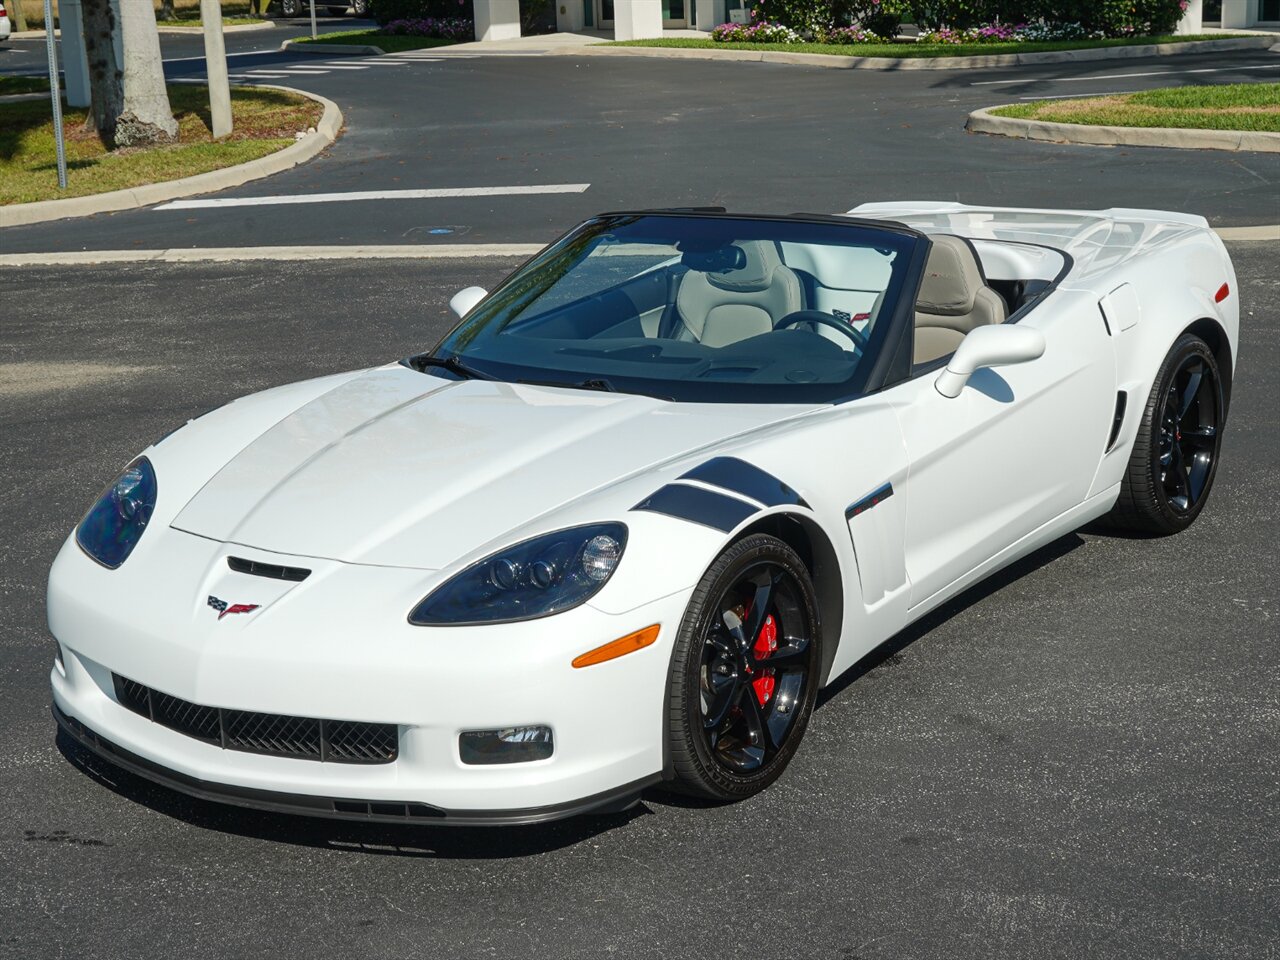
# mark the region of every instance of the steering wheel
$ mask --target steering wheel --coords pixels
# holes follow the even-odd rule
[[[793,312],[785,316],[773,327],[776,331],[803,323],[813,323],[822,324],[833,328],[853,341],[856,349],[861,352],[866,349],[868,342],[866,335],[853,326],[849,321],[843,320],[829,313],[812,309],[806,309]]]

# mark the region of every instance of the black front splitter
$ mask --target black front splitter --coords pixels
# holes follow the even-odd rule
[[[472,811],[449,810],[421,803],[324,797],[262,790],[201,780],[169,769],[137,755],[108,740],[53,704],[51,709],[60,729],[92,754],[127,771],[162,786],[199,799],[273,812],[365,822],[451,826],[507,826],[545,823],[585,814],[601,815],[624,811],[639,802],[642,790],[660,781],[659,774],[580,800],[543,807]]]

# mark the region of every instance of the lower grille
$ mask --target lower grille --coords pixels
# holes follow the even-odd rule
[[[390,763],[396,760],[398,753],[398,725],[319,719],[224,709],[194,704],[113,673],[113,679],[117,700],[122,706],[161,725],[190,737],[238,751],[319,761],[370,764]]]

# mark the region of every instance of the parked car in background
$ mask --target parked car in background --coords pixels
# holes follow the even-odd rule
[[[11,27],[6,8],[2,2],[0,2],[0,41],[8,39],[11,33]]]
[[[315,6],[318,13],[326,12],[332,16],[340,16],[346,14],[349,10],[355,17],[364,17],[368,15],[369,5],[369,0],[354,0],[349,4],[335,4],[323,3],[317,0]],[[289,18],[309,15],[311,7],[311,0],[273,0],[271,11],[274,15]]]

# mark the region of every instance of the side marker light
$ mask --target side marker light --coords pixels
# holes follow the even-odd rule
[[[655,624],[600,646],[577,657],[572,662],[573,668],[580,668],[608,661],[642,649],[654,643],[660,631],[660,625]]]

